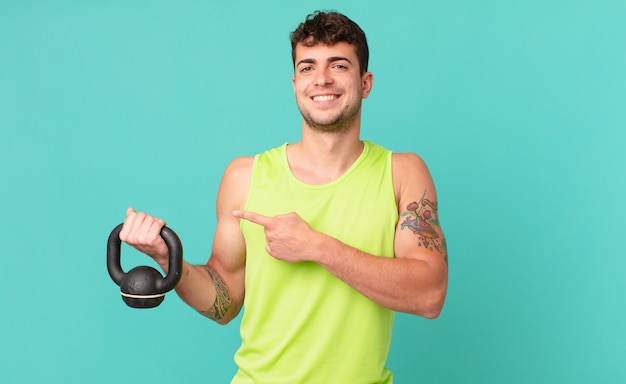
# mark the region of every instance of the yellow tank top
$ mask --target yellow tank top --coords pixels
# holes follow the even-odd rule
[[[314,262],[290,263],[274,259],[265,252],[265,235],[261,226],[242,220],[242,229],[247,247],[246,262],[244,311],[241,326],[242,345],[234,357],[239,369],[232,383],[277,384],[313,383],[326,384],[392,383],[392,374],[385,366],[389,348],[394,317],[394,312],[378,305],[358,292]],[[341,177],[328,184],[314,185],[305,184],[293,176],[288,165],[285,144],[255,157],[249,193],[245,209],[269,216],[296,211],[313,228],[368,253],[383,257],[394,257],[394,235],[398,217],[391,172],[391,152],[366,140],[362,154]]]

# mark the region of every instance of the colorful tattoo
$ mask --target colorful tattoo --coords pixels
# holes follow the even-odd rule
[[[227,287],[217,272],[209,266],[204,266],[205,269],[214,283],[216,294],[215,302],[212,307],[204,311],[198,311],[203,315],[214,320],[221,320],[229,309],[230,308],[231,300]]]
[[[426,191],[418,202],[414,201],[407,206],[407,211],[401,214],[406,217],[401,226],[402,231],[406,228],[410,229],[414,234],[418,235],[419,245],[431,250],[435,250],[443,254],[447,263],[447,252],[445,238],[440,238],[439,232],[435,228],[439,227],[437,208],[437,202],[425,199]]]

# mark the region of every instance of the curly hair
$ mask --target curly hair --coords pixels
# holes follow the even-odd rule
[[[369,53],[368,45],[364,31],[353,21],[344,15],[333,11],[317,11],[312,14],[309,14],[304,22],[299,25],[290,35],[292,50],[292,58],[295,68],[295,52],[296,46],[300,43],[308,47],[321,43],[331,46],[340,42],[347,42],[355,47],[357,56],[359,63],[361,75],[365,73],[368,67]]]

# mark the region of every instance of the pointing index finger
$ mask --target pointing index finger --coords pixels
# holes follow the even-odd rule
[[[271,218],[254,212],[242,210],[236,210],[232,212],[234,216],[251,222],[265,227],[270,224]]]

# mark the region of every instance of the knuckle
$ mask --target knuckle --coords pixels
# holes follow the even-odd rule
[[[141,245],[149,245],[152,243],[152,239],[150,235],[143,233],[137,238],[137,243]]]

